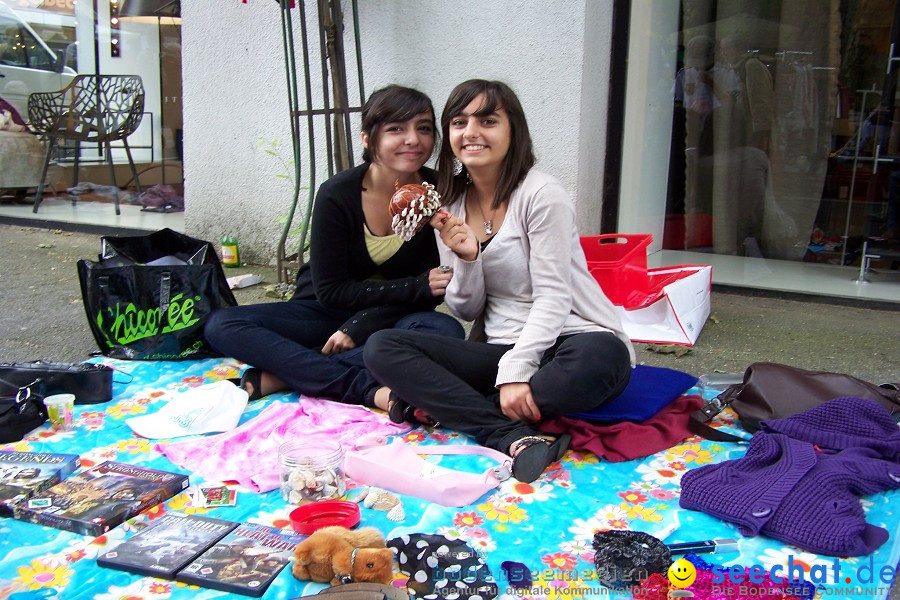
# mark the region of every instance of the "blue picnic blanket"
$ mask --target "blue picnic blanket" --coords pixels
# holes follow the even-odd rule
[[[594,454],[571,451],[534,483],[526,484],[510,479],[472,505],[461,508],[443,507],[409,496],[401,496],[405,518],[397,523],[387,518],[387,512],[362,506],[362,525],[377,527],[388,539],[409,533],[436,533],[465,541],[484,559],[502,592],[510,591],[500,565],[506,560],[525,564],[532,572],[535,586],[516,597],[557,599],[562,598],[630,597],[601,587],[596,579],[591,542],[595,531],[606,529],[634,529],[666,537],[667,544],[728,537],[739,540],[737,553],[704,556],[709,562],[724,565],[794,568],[808,579],[819,578],[827,568],[829,596],[886,598],[890,583],[879,578],[881,572],[891,577],[900,557],[900,494],[885,492],[861,500],[869,522],[891,531],[891,539],[870,557],[838,558],[819,556],[766,537],[743,538],[733,525],[702,513],[679,509],[680,477],[689,469],[743,456],[747,445],[692,439],[642,459],[618,463],[601,462]],[[8,518],[0,520],[0,598],[18,600],[34,598],[158,600],[184,598],[198,599],[227,597],[226,593],[97,567],[95,559],[132,534],[140,521],[151,520],[170,510],[289,528],[289,507],[277,489],[260,495],[238,487],[237,505],[198,509],[185,492],[100,537],[92,538]],[[18,443],[4,445],[0,449],[80,454],[82,468],[112,460],[166,470],[182,471],[155,449],[155,441],[137,437],[125,423],[127,418],[152,412],[173,396],[205,383],[239,375],[241,364],[229,359],[171,362],[131,362],[99,359],[117,369],[114,398],[106,404],[76,407],[76,429],[58,434],[43,426]],[[287,567],[263,595],[268,599],[288,599],[317,593],[324,585],[297,581]],[[472,442],[450,430],[417,428],[401,436],[409,444],[459,444]],[[249,404],[242,418],[242,423],[259,414],[270,402],[299,400],[296,394],[283,393]],[[456,467],[484,470],[477,457],[444,457]],[[346,496],[351,500],[361,490],[351,482]],[[403,587],[407,577],[396,571],[394,584]],[[725,414],[720,424],[732,427],[734,418]],[[840,581],[831,581],[835,565],[840,566]],[[192,475],[193,485],[209,482]]]

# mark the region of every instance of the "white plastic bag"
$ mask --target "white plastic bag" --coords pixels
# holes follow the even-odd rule
[[[637,342],[694,345],[710,313],[712,267],[708,265],[679,265],[647,270],[651,293],[648,301],[633,309],[626,309],[621,306],[615,306],[630,339]]]

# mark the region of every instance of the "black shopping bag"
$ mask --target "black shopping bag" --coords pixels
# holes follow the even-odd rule
[[[89,325],[101,351],[111,358],[141,360],[169,360],[192,359],[218,355],[203,338],[203,326],[213,310],[237,305],[228,283],[213,244],[168,229],[164,229],[147,235],[128,237],[102,237],[99,261],[80,260],[77,264],[84,305]]]

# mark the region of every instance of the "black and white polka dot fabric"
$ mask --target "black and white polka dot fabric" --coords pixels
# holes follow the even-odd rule
[[[424,534],[409,534],[388,540],[387,545],[395,554],[401,572],[409,576],[408,591],[411,597],[423,600],[487,600],[495,598],[500,592],[489,569],[477,552],[461,540],[453,540],[442,535]]]

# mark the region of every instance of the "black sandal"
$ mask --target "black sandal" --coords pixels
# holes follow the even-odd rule
[[[257,400],[263,397],[261,393],[261,382],[262,370],[252,367],[245,370],[242,374],[240,378],[232,378],[227,380],[248,392],[248,401],[252,401]],[[248,384],[252,387],[252,392],[246,389]]]
[[[513,458],[512,469],[513,476],[519,481],[525,483],[530,483],[536,480],[550,464],[561,459],[568,448],[571,438],[570,434],[562,434],[554,440],[536,436],[526,436],[513,443],[517,445]]]
[[[398,424],[406,422],[406,415],[412,407],[409,404],[397,397],[395,393],[391,391],[389,396],[388,413],[391,422]]]
[[[398,397],[392,390],[389,395],[388,415],[391,421],[398,424],[407,423],[414,425],[424,425],[428,427],[436,427],[440,424],[423,411],[414,407]]]

